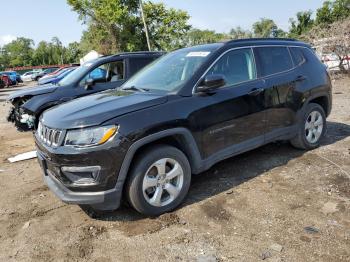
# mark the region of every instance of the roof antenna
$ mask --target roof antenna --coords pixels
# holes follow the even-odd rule
[[[148,48],[150,52],[151,50],[150,42],[149,38],[147,25],[145,19],[143,8],[143,5],[142,0],[139,0],[140,4],[140,6],[141,14],[144,26],[146,37]]]

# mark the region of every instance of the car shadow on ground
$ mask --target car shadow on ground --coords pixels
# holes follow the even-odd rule
[[[193,177],[191,187],[187,197],[184,203],[179,208],[199,202],[228,190],[232,190],[237,186],[277,167],[285,165],[291,160],[302,156],[306,151],[295,149],[289,143],[284,141],[269,144],[259,148],[231,158],[227,159],[216,164],[207,171]],[[88,211],[84,210],[90,217],[100,220],[117,221],[133,221],[145,218],[129,207],[124,206],[115,211],[102,214],[94,214]],[[327,134],[322,141],[321,146],[333,144],[350,136],[350,125],[334,122],[327,122],[328,128]]]

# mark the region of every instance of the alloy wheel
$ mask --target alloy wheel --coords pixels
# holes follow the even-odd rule
[[[305,133],[306,139],[309,143],[313,144],[317,142],[320,138],[322,134],[324,124],[323,121],[324,121],[322,116],[320,112],[316,111],[312,111],[308,116],[305,123]]]
[[[175,159],[169,158],[163,158],[153,163],[148,169],[144,177],[142,187],[143,195],[146,201],[151,205],[156,207],[160,207],[165,206],[173,202],[177,198],[180,193],[184,183],[184,174],[183,170],[181,166]]]

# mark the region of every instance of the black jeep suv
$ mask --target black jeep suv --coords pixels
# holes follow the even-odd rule
[[[118,90],[111,90],[77,99],[44,112],[35,135],[39,159],[47,185],[63,202],[85,205],[98,211],[117,209],[123,196],[139,212],[153,216],[172,210],[183,201],[190,187],[191,175],[203,172],[219,161],[277,140],[289,140],[296,148],[311,149],[317,147],[326,131],[326,118],[330,113],[332,104],[331,91],[331,82],[325,67],[318,59],[309,45],[290,39],[248,39],[192,47],[178,50],[164,56],[135,75]]]
[[[138,71],[165,53],[161,52],[133,52],[131,53],[121,53],[116,55],[106,56],[84,64],[65,77],[58,84],[49,84],[31,88],[16,92],[9,96],[8,100],[12,103],[13,107],[10,110],[7,120],[14,123],[18,130],[23,131],[34,130],[37,126],[38,120],[43,111],[54,106],[73,99],[105,90],[119,87],[128,79]]]

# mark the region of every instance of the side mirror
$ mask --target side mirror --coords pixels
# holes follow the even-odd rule
[[[92,89],[93,86],[95,82],[94,79],[90,78],[86,80],[85,83],[85,90],[89,90]]]
[[[214,90],[223,86],[225,86],[226,83],[224,75],[218,74],[214,74],[216,75],[207,75],[202,82],[200,86],[197,87],[197,92],[209,92]]]

